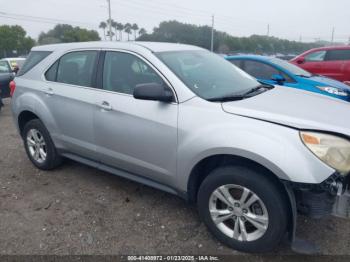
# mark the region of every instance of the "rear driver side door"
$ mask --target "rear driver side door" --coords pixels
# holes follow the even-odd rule
[[[175,100],[171,103],[167,103],[156,101],[137,100],[133,96],[134,87],[138,84],[156,82],[165,86],[175,94],[163,76],[148,62],[137,54],[121,51],[108,51],[103,54],[102,63],[103,67],[99,75],[100,92],[96,99],[97,106],[94,115],[95,139],[100,161],[105,165],[154,180],[163,184],[170,184],[176,174],[177,128],[178,105]]]

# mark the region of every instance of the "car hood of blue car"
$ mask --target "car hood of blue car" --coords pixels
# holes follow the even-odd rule
[[[326,86],[335,87],[347,92],[350,93],[350,86],[347,85],[339,81],[323,76],[314,75],[310,77],[304,77],[298,76],[298,77],[299,82],[304,82],[302,83],[310,84],[314,86]]]

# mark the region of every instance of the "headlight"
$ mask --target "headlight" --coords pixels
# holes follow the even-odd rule
[[[303,142],[310,150],[316,156],[325,163],[336,170],[340,173],[344,175],[348,174],[350,170],[350,143],[348,140],[332,135],[320,133],[312,132],[305,132],[301,131],[300,135]]]
[[[340,96],[349,96],[347,95],[349,94],[341,89],[335,87],[321,86],[317,86],[317,88],[321,90],[329,93],[332,94]]]

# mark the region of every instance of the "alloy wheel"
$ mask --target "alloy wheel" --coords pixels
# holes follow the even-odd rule
[[[209,199],[209,209],[212,220],[218,229],[227,236],[239,241],[253,241],[262,237],[267,230],[269,221],[268,214],[266,207],[262,200],[252,191],[245,187],[233,184],[229,184],[218,187],[211,195]]]
[[[28,148],[28,150],[31,156],[37,163],[41,164],[46,161],[47,155],[47,150],[46,143],[42,134],[36,129],[30,129],[27,134],[26,141]]]

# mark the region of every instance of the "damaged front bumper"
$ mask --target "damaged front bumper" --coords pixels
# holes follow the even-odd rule
[[[297,253],[308,254],[315,254],[319,252],[319,249],[312,243],[305,240],[301,239],[296,236],[297,220],[297,214],[300,213],[312,218],[320,218],[332,215],[333,216],[349,219],[350,217],[350,175],[344,176],[336,173],[320,184],[310,184],[294,183],[285,181],[284,185],[289,197],[291,208],[292,218],[289,233],[290,231],[291,249]]]
[[[317,185],[305,184],[293,184],[292,188],[296,199],[296,203],[298,212],[304,215],[314,218],[320,218],[331,215],[344,218],[350,218],[350,176],[343,176],[337,173],[336,173],[322,183]]]

